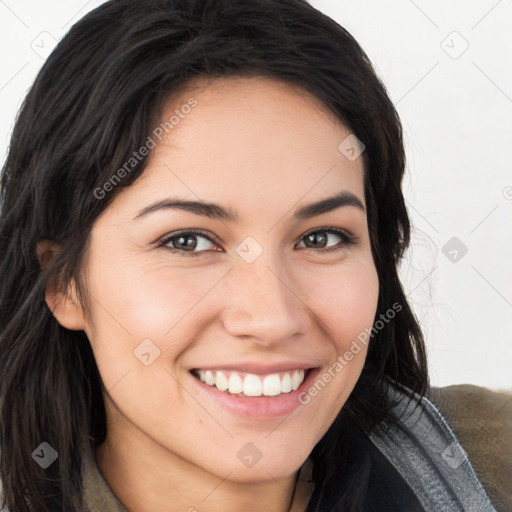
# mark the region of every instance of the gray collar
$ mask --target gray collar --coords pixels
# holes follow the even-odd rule
[[[371,440],[393,465],[413,490],[425,510],[440,512],[496,512],[474,471],[465,452],[452,431],[437,408],[426,397],[419,401],[419,396],[404,386],[392,381],[387,394],[395,404],[391,413],[400,421],[397,427],[382,421],[370,435]],[[408,393],[412,393],[413,399],[409,398]]]

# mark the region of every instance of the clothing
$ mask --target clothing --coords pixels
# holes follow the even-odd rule
[[[425,511],[432,512],[511,512],[512,506],[512,395],[470,385],[449,386],[444,388],[432,388],[428,396],[421,401],[411,401],[406,394],[407,388],[395,383],[390,386],[390,397],[398,402],[391,412],[400,420],[398,429],[382,422],[370,436],[371,441],[402,476],[415,494]],[[97,468],[93,460],[87,467],[85,482],[85,496],[91,512],[128,512],[115,496]],[[299,476],[303,480],[310,481],[311,466],[307,460]],[[299,498],[306,504],[307,494]]]
[[[471,385],[453,385],[442,388],[432,388],[429,398],[443,415],[446,421],[465,450],[473,468],[495,508],[500,512],[512,512],[512,394],[508,392],[498,392]]]
[[[373,442],[390,461],[410,486],[426,511],[447,512],[492,512],[498,510],[491,502],[460,443],[440,412],[427,397],[420,402],[409,400],[403,392],[406,388],[397,385],[389,390],[390,396],[400,399],[393,410],[393,415],[401,420],[398,427],[381,423],[370,437]],[[463,407],[464,396],[452,395],[453,405],[444,398],[443,389],[429,395],[441,397],[444,406]]]
[[[385,456],[376,468],[378,474],[389,475],[389,471],[397,471],[403,477],[404,487],[395,489],[398,504],[391,512],[418,510],[411,503],[411,508],[402,506],[410,489],[426,512],[512,512],[512,393],[493,391],[473,385],[458,385],[431,389],[426,399],[411,401],[406,394],[407,388],[392,382],[389,392],[391,398],[397,401],[392,413],[399,420],[398,429],[382,422],[370,436],[371,444]],[[91,512],[128,512],[115,495],[100,472],[94,459],[87,459],[85,463],[84,498]],[[309,458],[301,468],[295,500],[299,510],[304,510],[312,490],[311,465]],[[385,478],[374,478],[368,503],[370,510],[381,510],[372,497],[387,493]]]

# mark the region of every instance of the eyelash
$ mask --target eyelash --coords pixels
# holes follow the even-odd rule
[[[313,248],[302,248],[309,252],[326,253],[334,252],[353,245],[357,242],[358,238],[355,236],[347,233],[346,231],[331,227],[316,229],[305,234],[299,239],[301,241],[308,236],[317,233],[328,233],[337,235],[341,238],[341,242],[335,246],[318,250]],[[172,253],[177,253],[181,256],[187,257],[192,256],[198,256],[207,251],[191,252],[173,248],[167,245],[174,239],[185,236],[191,235],[200,236],[205,238],[214,244],[219,245],[217,241],[212,237],[200,231],[193,230],[174,233],[162,239],[157,247],[166,249]]]

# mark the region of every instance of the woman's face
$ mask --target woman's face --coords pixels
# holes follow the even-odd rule
[[[364,205],[363,162],[350,148],[351,138],[339,147],[349,134],[314,97],[280,82],[259,78],[228,78],[200,82],[170,101],[162,119],[165,129],[154,127],[149,164],[140,178],[119,194],[94,225],[86,263],[86,282],[91,298],[90,317],[83,323],[107,391],[108,438],[124,439],[127,451],[150,453],[164,461],[196,468],[233,481],[261,481],[288,476],[297,470],[337,416],[361,374],[367,347],[352,344],[359,334],[372,326],[377,307],[378,279],[371,252]],[[342,194],[351,201],[332,200]],[[318,207],[310,206],[330,198]]]

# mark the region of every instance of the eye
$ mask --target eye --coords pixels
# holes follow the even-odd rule
[[[312,249],[316,252],[321,252],[322,253],[336,251],[355,244],[357,239],[355,236],[351,235],[344,231],[336,228],[326,228],[318,230],[318,229],[307,234],[302,237],[301,241],[305,241],[306,249]],[[328,244],[331,239],[339,240],[337,244],[329,246]]]
[[[173,233],[161,240],[158,246],[177,254],[181,256],[199,256],[200,254],[211,250],[219,245],[212,237],[201,232],[192,230]],[[314,252],[323,253],[341,250],[356,243],[357,237],[353,236],[342,230],[335,228],[322,228],[311,232],[301,237],[301,242],[305,240],[305,249]],[[332,239],[336,243],[333,245],[328,245]]]
[[[203,252],[211,249],[211,245],[217,246],[211,237],[197,231],[186,231],[179,233],[175,233],[166,237],[160,242],[159,247],[164,247],[174,253],[179,253],[184,256],[196,256]]]

